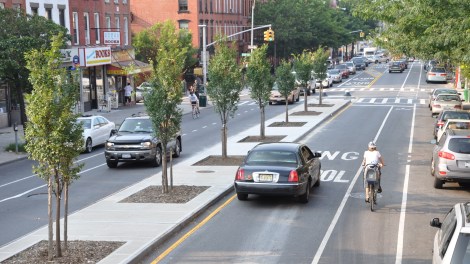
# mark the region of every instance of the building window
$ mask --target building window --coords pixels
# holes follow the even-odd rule
[[[109,31],[111,28],[111,20],[110,16],[106,16],[106,27]]]
[[[45,8],[46,13],[46,17],[48,20],[52,20],[52,8]]]
[[[123,5],[124,4],[127,4],[127,0],[122,0]]]
[[[188,11],[188,1],[186,0],[178,0],[179,4],[179,12],[184,12]]]
[[[114,0],[114,3],[117,4],[119,3],[119,0]]]
[[[100,28],[99,13],[94,13],[94,17],[95,33],[95,40],[96,44],[99,44],[100,42]]]
[[[66,27],[65,22],[65,9],[59,9],[59,22],[61,26]]]
[[[105,3],[109,3],[109,0],[105,0]]]
[[[21,12],[21,4],[13,4],[12,7],[13,9],[19,12],[20,10]]]
[[[129,41],[128,26],[128,18],[126,17],[123,18],[124,26],[123,24],[124,28],[124,45],[129,45]]]
[[[79,35],[78,18],[78,14],[77,12],[73,12],[73,18],[72,16],[73,22],[72,20],[73,36],[73,41],[75,45],[78,45],[79,43]]]
[[[88,45],[90,44],[90,36],[89,19],[89,15],[88,13],[84,13],[84,23],[85,39],[85,44]]]
[[[0,3],[0,9],[4,9],[5,8],[5,4],[4,3]]]
[[[34,15],[38,15],[38,7],[31,7],[31,14]],[[3,4],[2,2],[1,4]]]
[[[120,31],[120,18],[119,17],[115,17],[115,27],[117,31]]]
[[[179,29],[189,29],[189,21],[187,20],[180,20],[178,21],[179,25]]]

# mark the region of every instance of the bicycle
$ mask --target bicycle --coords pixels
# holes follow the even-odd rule
[[[197,104],[192,104],[192,115],[193,119],[199,118],[200,114],[200,112],[197,106]]]
[[[369,193],[369,198],[370,210],[373,211],[376,204],[377,198],[378,189],[380,185],[379,180],[379,165],[375,164],[367,164],[364,169],[364,184],[367,185]]]

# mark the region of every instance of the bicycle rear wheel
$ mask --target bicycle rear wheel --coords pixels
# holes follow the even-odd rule
[[[198,116],[197,110],[193,107],[192,111],[192,115],[193,119],[196,119]]]
[[[373,184],[369,184],[369,196],[370,210],[373,211],[374,211],[375,201],[376,198],[374,194],[374,190],[375,186]]]

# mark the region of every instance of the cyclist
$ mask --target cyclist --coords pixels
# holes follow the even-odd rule
[[[364,166],[368,164],[374,164],[378,165],[378,169],[379,173],[378,178],[379,182],[379,186],[378,193],[382,193],[382,189],[380,185],[381,167],[385,166],[384,165],[384,161],[382,156],[378,150],[376,144],[372,141],[368,143],[368,148],[369,149],[364,152],[364,156],[362,164],[362,166]],[[369,202],[369,196],[368,198],[369,193],[369,189],[367,185],[366,186],[366,191],[365,189],[366,195],[366,199],[365,197],[366,202]]]
[[[193,112],[195,108],[198,114],[199,112],[200,114],[199,107],[199,102],[198,98],[193,91],[191,91],[189,96],[189,100],[192,106]]]

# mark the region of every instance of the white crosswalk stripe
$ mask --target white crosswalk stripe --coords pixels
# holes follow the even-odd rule
[[[406,88],[408,87],[402,88],[391,88],[389,87],[375,88],[355,87],[341,86],[343,87],[337,88],[331,88],[325,89],[326,92],[330,91],[331,92],[339,92],[337,91],[343,92],[347,91],[351,92],[356,91],[391,91],[410,92],[414,92],[418,91],[423,92],[429,91],[428,89],[420,88],[421,89],[411,88]]]
[[[421,99],[401,98],[358,98],[358,99],[354,101],[354,103],[358,104],[406,104],[410,105],[415,104],[422,105],[427,104],[426,99]]]

